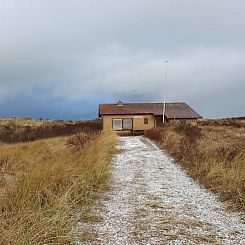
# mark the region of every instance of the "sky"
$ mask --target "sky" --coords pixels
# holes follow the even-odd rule
[[[211,118],[245,116],[245,0],[239,0],[140,0],[44,0],[40,1],[26,0],[0,0],[0,116],[15,116],[60,119],[92,119],[98,117],[98,103],[111,103],[120,100],[127,102],[162,102],[165,94],[167,102],[184,101],[204,117]],[[167,75],[166,84],[164,79],[165,70]]]

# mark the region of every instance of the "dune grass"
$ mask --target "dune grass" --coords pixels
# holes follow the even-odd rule
[[[160,147],[167,150],[176,160],[176,162],[185,168],[190,176],[197,180],[202,184],[219,195],[222,200],[226,201],[227,206],[231,209],[245,211],[245,129],[241,123],[241,127],[225,125],[221,126],[219,122],[214,125],[212,121],[212,125],[201,126],[199,127],[184,125],[172,125],[157,129],[148,131],[147,136],[159,143]]]
[[[87,212],[96,198],[94,193],[107,187],[108,171],[112,154],[115,150],[114,146],[116,139],[115,135],[111,135],[102,133],[96,133],[88,137],[80,144],[72,144],[73,140],[68,137],[58,137],[26,143],[10,144],[6,144],[0,143],[0,244],[70,244],[75,239],[72,230],[78,221],[78,217],[82,218],[82,214]],[[76,139],[81,140],[81,137]]]

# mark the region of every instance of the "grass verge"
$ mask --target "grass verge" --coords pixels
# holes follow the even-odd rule
[[[168,151],[183,168],[187,170],[188,174],[206,187],[218,194],[223,201],[225,201],[230,209],[245,211],[245,127],[224,126],[217,123],[218,126],[210,125],[198,127],[187,125],[171,125],[155,130],[149,130],[146,134],[146,136],[156,141],[160,146]]]
[[[86,212],[91,206],[95,199],[95,191],[102,190],[106,187],[108,178],[108,170],[111,157],[115,150],[114,146],[116,138],[115,136],[102,133],[97,133],[90,136],[86,135],[85,140],[83,136],[73,138],[65,137],[59,137],[25,143],[12,144],[12,145],[0,143],[0,240],[0,244],[68,244],[72,243],[74,238],[72,230],[78,221],[76,214]]]

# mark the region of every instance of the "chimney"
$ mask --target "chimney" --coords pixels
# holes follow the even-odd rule
[[[123,103],[120,99],[117,103],[117,106],[123,106]]]

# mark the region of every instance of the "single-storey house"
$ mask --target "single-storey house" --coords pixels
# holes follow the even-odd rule
[[[163,126],[163,121],[164,103],[125,103],[118,101],[117,103],[107,104],[99,104],[99,117],[102,118],[103,130],[111,130],[119,132],[131,132],[144,131],[156,127]],[[190,107],[190,106],[183,102],[176,102],[172,103],[165,103],[164,123],[174,123],[185,122],[195,124],[197,124],[197,120],[202,117]]]

